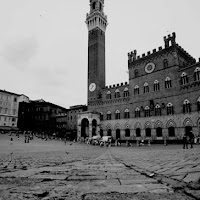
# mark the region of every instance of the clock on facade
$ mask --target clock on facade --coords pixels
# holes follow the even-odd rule
[[[89,86],[89,89],[92,93],[96,88],[96,84],[95,83],[91,83]]]
[[[155,64],[151,62],[149,63],[145,66],[145,72],[148,73],[152,73],[153,72],[155,68]]]

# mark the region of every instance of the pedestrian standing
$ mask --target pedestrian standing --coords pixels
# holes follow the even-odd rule
[[[112,147],[111,146],[111,140],[113,139],[109,138],[108,141],[108,148]]]
[[[183,149],[186,149],[184,148],[188,149],[188,141],[186,133],[183,135]]]
[[[189,140],[190,140],[191,148],[193,148],[194,139],[194,135],[192,131],[190,131]]]

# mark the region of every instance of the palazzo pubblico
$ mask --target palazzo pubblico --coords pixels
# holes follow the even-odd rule
[[[181,139],[184,133],[188,133],[192,130],[196,136],[200,135],[200,59],[197,61],[176,42],[176,34],[174,33],[164,37],[164,47],[160,47],[139,56],[136,50],[128,53],[128,60],[129,80],[124,83],[106,86],[105,79],[105,35],[107,24],[107,17],[104,13],[104,0],[90,0],[90,11],[86,17],[86,22],[88,29],[88,111],[83,112],[78,115],[78,137],[91,137],[98,134],[111,136],[115,139],[128,140],[138,140],[141,138],[157,141],[165,139],[172,140]]]

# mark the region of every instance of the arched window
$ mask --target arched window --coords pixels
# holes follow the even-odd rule
[[[134,70],[135,78],[137,78],[139,74],[138,72],[138,69],[136,69]]]
[[[146,106],[144,110],[144,116],[146,117],[150,117],[150,110],[149,106]]]
[[[115,92],[115,98],[120,98],[120,91],[117,89]]]
[[[145,129],[146,137],[151,137],[151,129],[150,128],[147,128]]]
[[[124,118],[126,119],[130,117],[129,112],[129,110],[127,108],[124,112]]]
[[[197,111],[200,111],[200,96],[197,101]]]
[[[175,128],[173,127],[169,127],[168,129],[168,133],[169,137],[175,137]]]
[[[168,89],[172,87],[172,82],[170,78],[168,76],[165,80],[165,88]]]
[[[190,113],[191,111],[191,106],[190,102],[186,99],[183,103],[183,113],[185,114],[186,113]]]
[[[200,81],[200,67],[197,67],[194,72],[194,81]]]
[[[161,116],[161,108],[159,104],[158,103],[155,107],[155,116]]]
[[[149,92],[149,88],[148,83],[145,83],[144,86],[144,93],[148,93]]]
[[[181,75],[181,79],[180,82],[181,80],[181,85],[184,85],[188,83],[188,77],[186,73],[184,71]]]
[[[107,131],[107,136],[112,136],[112,131],[113,130],[109,129]]]
[[[116,110],[115,115],[115,119],[120,119],[120,111],[118,110]]]
[[[141,137],[141,130],[142,129],[138,128],[136,130],[136,137]]]
[[[111,117],[112,115],[110,111],[108,111],[107,114],[107,120],[111,120]]]
[[[160,89],[160,85],[157,79],[156,81],[155,79],[154,84],[154,91],[159,91]]]
[[[103,121],[103,114],[104,113],[100,112],[100,120]]]
[[[92,6],[93,10],[96,8],[96,2],[93,2]]]
[[[166,58],[163,62],[163,67],[166,68],[168,67],[168,60]]]
[[[172,103],[168,103],[167,106],[167,115],[173,115],[174,113],[174,108]]]
[[[109,90],[106,95],[106,99],[111,99],[111,92]]]
[[[162,129],[163,128],[159,127],[157,128],[156,129],[156,136],[158,137],[162,137]]]
[[[125,137],[130,137],[130,129],[126,128],[125,131]]]
[[[134,88],[134,95],[135,95],[139,94],[139,86],[137,84]]]
[[[139,118],[140,116],[140,109],[137,107],[135,110],[135,118]]]
[[[128,97],[129,96],[129,92],[128,88],[125,88],[124,91],[124,97]]]

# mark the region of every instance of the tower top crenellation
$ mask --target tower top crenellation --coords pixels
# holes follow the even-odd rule
[[[96,28],[98,28],[102,30],[104,33],[106,30],[106,28],[108,24],[107,21],[107,17],[104,13],[103,11],[104,9],[104,0],[90,0],[90,12],[86,14],[86,22],[88,29],[88,31],[90,31]]]

